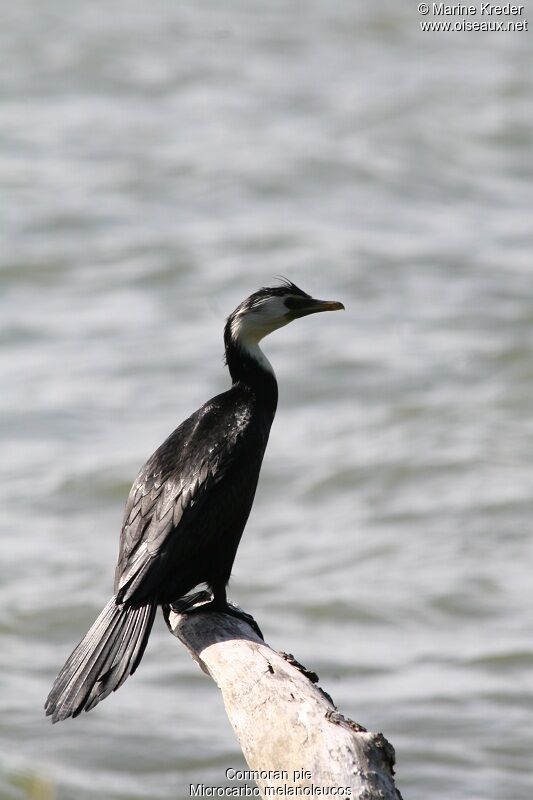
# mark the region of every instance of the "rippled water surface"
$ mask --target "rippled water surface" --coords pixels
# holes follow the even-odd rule
[[[314,295],[343,300],[347,313],[310,317],[276,333],[264,345],[280,382],[280,402],[254,508],[235,566],[230,594],[258,618],[268,641],[315,669],[343,712],[372,729],[382,730],[396,747],[398,784],[407,800],[530,800],[533,796],[532,670],[533,272],[533,51],[531,34],[421,34],[415,3],[281,0],[215,2],[24,0],[2,5],[1,156],[2,207],[0,264],[2,557],[0,569],[1,798],[104,800],[187,798],[189,783],[223,784],[225,768],[244,766],[216,690],[158,621],[139,672],[92,714],[51,728],[41,707],[55,673],[110,595],[123,505],[137,468],[175,425],[228,382],[222,360],[222,320],[243,297],[283,273]]]

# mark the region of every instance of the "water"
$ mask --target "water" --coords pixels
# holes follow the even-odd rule
[[[533,59],[530,34],[421,34],[414,4],[288,0],[181,3],[24,1],[2,5],[2,109],[0,177],[3,186],[0,303],[3,558],[0,570],[1,798],[66,799],[187,798],[189,783],[223,784],[226,768],[244,766],[216,691],[158,621],[140,672],[93,713],[51,728],[41,706],[59,666],[110,595],[123,504],[136,470],[173,427],[207,398],[227,386],[220,339],[224,317],[245,295],[283,273],[316,296],[343,300],[347,313],[312,317],[274,334],[264,345],[280,381],[280,400],[254,509],[236,561],[230,594],[258,618],[268,641],[315,669],[343,712],[388,737],[397,749],[397,780],[406,799],[530,800],[533,795],[531,558],[533,415],[532,177]]]

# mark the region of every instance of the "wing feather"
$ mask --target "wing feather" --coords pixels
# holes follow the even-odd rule
[[[215,398],[174,431],[142,468],[133,485],[126,505],[120,543],[120,549],[115,578],[115,591],[121,602],[129,600],[166,555],[171,538],[174,544],[184,530],[190,531],[190,526],[209,493],[209,485],[220,480],[234,460],[239,450],[239,442],[246,430],[250,415],[241,411],[236,418],[234,407],[221,407]],[[209,433],[213,428],[227,430],[226,436],[209,439]]]

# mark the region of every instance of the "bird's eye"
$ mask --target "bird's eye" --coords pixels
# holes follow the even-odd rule
[[[297,299],[292,297],[289,297],[284,300],[284,304],[286,308],[290,310],[294,310],[298,308],[299,307],[299,303]]]
[[[287,297],[284,301],[286,308],[290,310],[298,310],[307,307],[309,299],[309,297]]]

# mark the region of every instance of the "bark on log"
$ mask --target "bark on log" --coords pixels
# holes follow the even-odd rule
[[[339,713],[329,696],[317,686],[318,677],[297,663],[292,656],[272,650],[245,621],[223,613],[194,613],[178,614],[171,612],[166,616],[169,629],[185,646],[204,672],[211,676],[222,692],[226,711],[247,762],[263,797],[330,796],[355,798],[359,800],[402,800],[394,782],[394,750],[381,733],[372,733]],[[337,794],[316,791],[316,787],[337,788]]]

